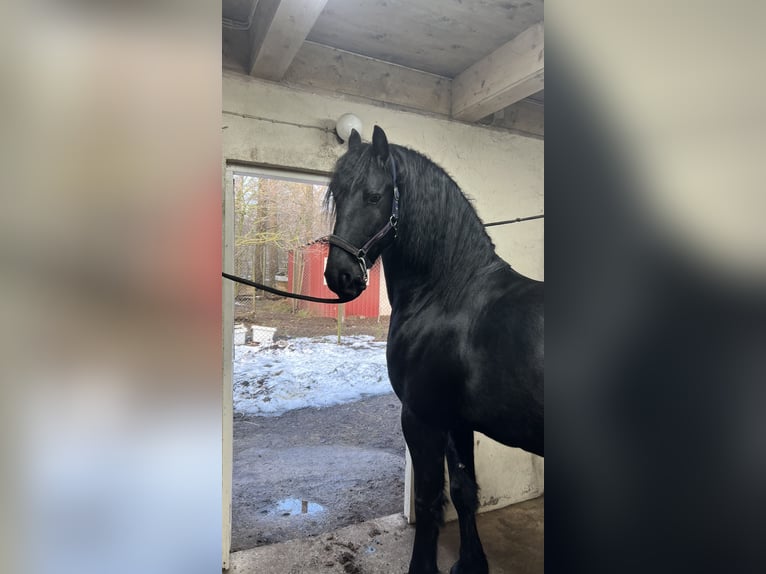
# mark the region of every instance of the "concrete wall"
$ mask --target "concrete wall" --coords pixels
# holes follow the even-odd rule
[[[369,141],[375,123],[384,128],[391,142],[417,149],[445,168],[473,201],[484,222],[509,219],[543,213],[543,141],[498,130],[360,102],[345,98],[302,91],[231,72],[223,72],[223,159],[229,163],[276,167],[299,171],[329,173],[346,146],[338,144],[333,131],[336,119],[349,111],[360,117],[364,125],[362,139]],[[483,509],[490,509],[537,496],[542,492],[542,464],[531,455],[496,444],[478,434],[477,463]],[[499,254],[520,272],[537,279],[543,279],[543,220],[489,228]]]

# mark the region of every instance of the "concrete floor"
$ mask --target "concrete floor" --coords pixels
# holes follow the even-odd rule
[[[408,526],[402,515],[397,514],[342,528],[332,533],[232,553],[229,574],[259,574],[264,573],[305,574],[403,574],[407,572],[415,526]],[[543,572],[544,524],[544,496],[477,516],[478,526],[492,574],[535,574]],[[457,522],[450,522],[443,527],[439,541],[438,559],[441,572],[448,572],[457,557],[459,542]]]

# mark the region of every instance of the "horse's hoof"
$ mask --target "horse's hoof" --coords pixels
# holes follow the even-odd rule
[[[450,571],[450,574],[489,574],[488,565],[485,558],[477,560],[470,564],[460,560],[454,564]]]
[[[408,570],[408,574],[442,574],[435,565],[431,567],[427,566],[420,565],[418,566],[414,566],[411,564]]]

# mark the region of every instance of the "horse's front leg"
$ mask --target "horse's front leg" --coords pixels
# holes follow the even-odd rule
[[[475,476],[473,431],[468,429],[450,431],[448,439],[446,452],[450,482],[450,493],[453,504],[458,514],[460,537],[459,559],[451,569],[450,574],[488,574],[488,566],[486,557],[481,544],[476,525],[475,514],[478,508],[478,487]]]
[[[437,559],[437,543],[439,531],[443,518],[444,490],[444,461],[446,438],[446,433],[425,424],[416,417],[404,404],[402,414],[402,430],[412,458],[414,477],[416,525],[415,537],[409,570],[409,574],[438,574]]]

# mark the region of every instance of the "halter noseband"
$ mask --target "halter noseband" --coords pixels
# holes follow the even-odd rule
[[[367,255],[370,249],[393,229],[395,238],[399,219],[399,200],[400,196],[397,183],[397,178],[395,161],[392,153],[390,156],[393,185],[393,199],[391,216],[384,226],[367,241],[361,248],[357,248],[346,240],[334,234],[327,237],[329,243],[338,247],[350,254],[357,259],[363,274],[364,282],[367,283],[368,279],[368,274],[367,270],[372,267],[373,262],[368,259]]]

